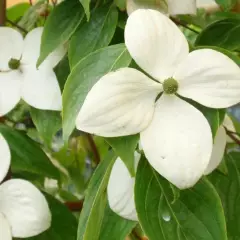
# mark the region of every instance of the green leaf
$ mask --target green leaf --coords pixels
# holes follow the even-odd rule
[[[91,0],[80,0],[80,2],[82,5],[84,9],[85,13],[87,17],[88,22],[90,18],[90,4]]]
[[[7,9],[7,19],[13,22],[15,22],[19,20],[31,6],[29,3],[20,3],[18,4],[17,4]]]
[[[227,225],[228,240],[236,240],[240,239],[240,230],[239,226],[240,220],[240,205],[238,204],[240,196],[240,152],[232,152],[224,156],[228,171],[228,175],[224,175],[218,171],[214,171],[209,177],[209,178],[214,185],[218,192],[221,198],[223,205],[225,213]]]
[[[52,222],[51,226],[48,230],[37,236],[29,238],[26,238],[26,240],[76,240],[77,226],[77,221],[73,214],[61,203],[57,200],[51,196],[46,194],[45,196],[46,196],[52,215]]]
[[[47,8],[47,5],[44,0],[41,0],[37,2],[26,11],[24,15],[18,23],[18,25],[27,31],[29,31],[33,29],[39,19],[40,16],[39,13],[40,12]]]
[[[122,11],[124,11],[126,8],[126,0],[114,0],[115,3],[118,8]]]
[[[22,132],[18,131],[4,125],[0,124],[0,132],[4,137],[8,143],[11,151],[11,168],[13,172],[22,172],[20,171],[27,172],[37,174],[41,176],[48,177],[56,179],[59,179],[59,173],[58,171],[51,162],[47,156],[36,142],[35,142]]]
[[[96,51],[90,54],[81,60],[74,68],[69,76],[64,88],[63,97],[63,137],[65,141],[68,139],[75,126],[75,122],[77,115],[80,110],[85,99],[89,91],[98,80],[104,75],[111,71],[117,70],[122,67],[126,67],[131,63],[131,58],[124,44],[119,44],[117,45],[113,45]]]
[[[196,40],[195,45],[196,46],[215,46],[230,50],[232,51],[240,49],[240,43],[239,39],[240,31],[240,19],[225,19],[213,23],[211,24],[201,32]]]
[[[229,11],[230,10],[236,5],[238,0],[215,0],[217,4],[219,4],[225,11]]]
[[[115,213],[111,210],[108,204],[107,205],[105,209],[104,218],[103,218],[101,230],[99,240],[103,239],[110,240],[125,240],[137,223],[133,221],[132,221],[122,218]]]
[[[136,176],[135,175],[135,162],[134,153],[139,140],[139,135],[132,135],[130,136],[121,137],[109,138],[105,138],[109,145],[112,147],[116,154],[117,155],[120,157],[127,167],[132,177]]]
[[[65,83],[69,74],[70,74],[70,70],[69,61],[67,56],[65,56],[58,64],[54,69],[54,71],[57,77],[59,85],[61,89],[61,91],[63,91]]]
[[[115,6],[113,4],[110,8],[108,5],[97,9],[92,13],[90,21],[82,25],[76,32],[73,36],[70,42],[69,53],[68,52],[70,63],[72,69],[79,61],[90,53],[96,50],[107,46],[111,41],[116,29],[118,20],[118,12]]]
[[[42,110],[36,109],[32,107],[30,110],[30,113],[33,121],[39,133],[39,134],[48,147],[51,147],[52,142],[53,138],[57,132],[58,131],[61,129],[61,119],[60,112],[56,111],[52,111]]]
[[[44,61],[46,57],[58,47],[66,42],[70,38],[77,28],[84,16],[82,7],[78,0],[72,0],[70,1],[64,1],[55,7],[47,19],[44,29],[42,37],[41,48],[41,53],[37,65],[38,66]]]
[[[172,203],[173,197],[173,193],[171,188],[169,182],[159,175],[149,164],[146,159],[142,158],[139,164],[136,177],[135,190],[135,198],[136,206],[140,223],[150,240],[157,240],[161,239],[168,240],[221,240],[227,240],[225,220],[220,198],[212,185],[205,179],[201,180],[192,188],[187,190],[181,191],[179,198],[174,202]]]
[[[106,194],[105,194],[110,174],[113,165],[116,159],[116,157],[111,151],[107,156],[99,165],[95,171],[90,181],[87,191],[82,211],[80,216],[78,230],[78,235],[77,240],[99,240],[100,231],[106,205],[107,201]]]

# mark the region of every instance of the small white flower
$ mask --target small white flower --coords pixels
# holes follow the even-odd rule
[[[137,221],[138,221],[137,213],[136,211],[134,197],[134,193],[135,177],[131,177],[131,176],[126,166],[120,158],[118,158],[114,164],[111,173],[107,189],[108,199],[110,207],[113,211],[122,217],[130,220]],[[141,155],[139,153],[135,152],[135,170],[136,172],[137,168]]]
[[[208,165],[211,156],[213,140],[210,127],[206,119],[200,111],[178,96],[191,99],[203,105],[213,108],[225,108],[240,102],[240,69],[234,62],[222,53],[209,49],[197,50],[189,53],[188,43],[183,34],[171,20],[158,11],[141,9],[134,12],[128,19],[125,30],[125,43],[131,55],[138,65],[150,75],[155,81],[146,75],[135,69],[125,68],[110,73],[101,78],[93,87],[88,94],[76,120],[76,126],[80,130],[105,137],[116,137],[140,133],[141,144],[149,163],[163,176],[176,186],[182,189],[193,186],[201,177]],[[162,93],[158,100],[155,99]]]
[[[65,49],[61,46],[48,57],[37,69],[36,65],[40,52],[41,35],[42,35],[43,28],[37,28],[28,33],[24,40],[22,36],[19,32],[11,28],[5,27],[0,27],[0,107],[0,116],[5,115],[14,108],[21,98],[25,100],[30,105],[36,108],[48,110],[61,110],[61,91],[55,74],[53,69],[61,59],[65,53]]]
[[[13,179],[5,182],[0,185],[0,234],[1,240],[10,240],[14,237],[23,238],[31,237],[39,234],[46,230],[50,227],[51,223],[51,214],[46,200],[42,193],[33,185],[29,182],[24,180],[17,179]],[[9,147],[7,143],[4,138],[0,134],[0,184],[2,180],[3,180],[7,173],[10,165],[10,152]]]

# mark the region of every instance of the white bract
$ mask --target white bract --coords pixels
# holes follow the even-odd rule
[[[14,108],[21,98],[25,100],[30,105],[36,108],[48,110],[61,110],[61,91],[55,74],[53,69],[61,59],[65,53],[64,47],[60,47],[55,51],[37,68],[36,65],[40,52],[40,45],[43,28],[37,28],[28,33],[24,40],[22,36],[19,32],[11,28],[5,27],[0,27],[0,44],[1,48],[0,61],[0,116],[5,115]]]
[[[131,177],[131,176],[126,166],[120,158],[117,158],[117,159],[112,169],[107,190],[109,204],[112,210],[119,215],[124,218],[135,221],[138,221],[134,198],[134,193],[135,177]],[[136,152],[135,153],[135,173],[137,169],[137,168],[140,158],[141,155]]]
[[[116,137],[140,133],[142,147],[149,162],[158,172],[172,183],[181,189],[188,188],[194,185],[204,173],[209,163],[213,145],[211,130],[207,121],[201,112],[179,96],[191,99],[210,108],[224,108],[232,106],[240,101],[240,69],[234,62],[222,53],[209,49],[197,50],[189,53],[188,43],[183,34],[171,20],[156,10],[140,10],[133,12],[128,19],[125,30],[125,43],[132,57],[141,68],[150,75],[152,79],[138,70],[130,68],[123,68],[115,72],[111,72],[102,77],[92,88],[88,94],[76,120],[76,127],[83,131],[106,137]],[[156,98],[162,93],[159,99]]]
[[[16,179],[12,179],[0,184],[0,239],[3,240],[11,240],[12,237],[23,238],[31,237],[39,234],[46,230],[50,227],[51,223],[51,214],[46,200],[42,193],[33,185],[29,182],[24,180]],[[4,138],[0,134],[0,183],[2,182],[8,171],[10,164],[10,152],[9,147],[7,143]]]
[[[136,10],[141,9],[152,9],[157,10],[163,13],[172,15],[181,14],[196,14],[196,9],[197,11],[196,4],[196,0],[146,0],[127,0],[127,9],[128,15],[129,15]]]
[[[225,128],[227,128],[227,130],[234,132],[236,132],[236,130],[230,117],[226,114],[223,122],[222,126],[220,126],[214,139],[214,143],[212,153],[211,158],[208,165],[207,169],[206,169],[204,174],[207,175],[214,171],[219,165],[223,159],[224,154],[227,143],[231,143],[234,142],[229,136],[228,138]],[[237,139],[240,139],[238,138],[240,137],[236,136]]]

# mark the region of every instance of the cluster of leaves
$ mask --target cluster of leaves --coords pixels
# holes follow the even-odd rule
[[[124,44],[124,28],[126,21],[125,1],[121,0],[112,1],[66,0],[57,5],[41,0],[32,6],[27,3],[20,4],[8,9],[7,14],[8,24],[19,28],[24,34],[36,26],[44,25],[39,65],[55,49],[62,44],[68,45],[68,53],[55,69],[63,96],[63,112],[46,111],[30,108],[21,102],[18,107],[0,121],[0,132],[10,145],[12,156],[11,172],[13,177],[18,177],[29,180],[45,191],[53,217],[52,225],[49,230],[30,240],[96,240],[100,239],[115,240],[124,240],[128,236],[132,239],[142,239],[143,232],[139,229],[137,223],[122,218],[112,212],[108,205],[106,192],[109,176],[113,165],[118,155],[124,161],[132,175],[134,175],[134,154],[139,138],[135,136],[106,139],[75,131],[75,119],[88,92],[100,77],[111,71],[134,64]],[[135,202],[141,227],[150,240],[167,239],[235,240],[240,239],[240,230],[238,226],[240,219],[240,209],[238,204],[240,188],[240,154],[235,144],[231,144],[226,151],[223,163],[216,171],[207,178],[203,178],[194,188],[180,192],[154,170],[142,156],[136,175]],[[232,10],[238,1],[234,0],[217,0],[223,11],[211,14],[200,9],[197,16],[180,16],[175,18],[188,39],[193,50],[205,46],[215,49],[227,55],[240,65],[239,51],[240,15]],[[202,106],[197,106],[207,118],[215,135],[224,118],[225,110],[210,109]],[[73,205],[85,199],[81,213],[72,214],[66,206],[73,210]],[[239,123],[235,120],[235,127],[239,130]],[[52,186],[49,182],[57,183]]]

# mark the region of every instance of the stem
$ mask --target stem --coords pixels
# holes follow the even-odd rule
[[[237,144],[240,145],[240,141],[236,136],[235,137],[236,133],[230,131],[225,127],[226,132],[229,137]]]
[[[80,212],[82,210],[83,206],[83,204],[84,200],[81,200],[77,202],[65,202],[65,206],[68,207],[69,210],[73,212]]]
[[[0,26],[4,26],[5,25],[6,15],[6,0],[0,0]]]
[[[5,21],[11,24],[11,25],[17,28],[23,32],[23,33],[27,34],[27,30],[26,30],[20,26],[8,19]]]
[[[143,240],[148,240],[148,238],[140,236],[136,230],[134,229],[132,232],[132,233],[136,239]]]
[[[177,25],[179,25],[197,34],[201,33],[196,30],[190,27],[189,27],[187,23],[181,20],[177,19],[173,17],[170,17],[171,20]]]
[[[86,136],[89,143],[91,149],[94,156],[95,163],[98,164],[100,163],[100,156],[96,145],[91,134],[87,133]]]

